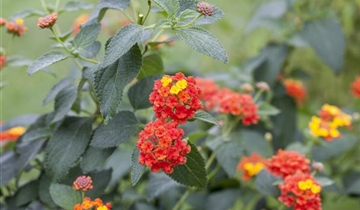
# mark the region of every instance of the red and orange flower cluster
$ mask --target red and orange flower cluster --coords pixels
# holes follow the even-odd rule
[[[354,97],[356,98],[360,98],[360,76],[357,76],[353,83],[351,85],[351,91]]]
[[[310,171],[311,171],[310,162],[305,156],[294,151],[287,151],[279,150],[277,154],[268,159],[262,157],[255,153],[247,157],[243,157],[238,164],[237,169],[243,172],[243,178],[245,181],[250,179],[256,175],[262,170],[265,169],[273,175],[282,177],[283,181],[279,184],[279,188],[282,194],[278,198],[278,200],[288,207],[294,206],[294,210],[312,209],[313,210],[321,210],[321,201],[320,196],[321,188],[321,184],[316,181]]]
[[[23,19],[17,19],[14,21],[7,21],[6,19],[2,18],[0,18],[0,26],[5,26],[6,28],[8,33],[13,34],[15,36],[20,36],[24,34],[27,29],[24,25],[23,23]]]
[[[19,127],[14,127],[8,130],[7,130],[0,132],[0,142],[15,141],[23,134],[25,133],[26,129],[24,127],[18,126]],[[1,122],[0,125],[2,124]]]
[[[80,30],[81,25],[87,22],[88,21],[90,16],[88,15],[90,14],[83,14],[81,15],[75,19],[75,21],[73,23],[73,34],[76,35]]]
[[[51,13],[51,14],[44,17],[42,17],[38,18],[38,21],[37,26],[42,29],[46,28],[50,28],[56,23],[57,19],[57,14],[55,13]]]
[[[102,200],[99,198],[92,200],[88,197],[85,197],[81,203],[75,204],[74,208],[72,209],[77,210],[88,210],[92,209],[97,210],[111,210],[112,206],[112,204],[108,202],[104,204]],[[93,187],[92,182],[93,184],[91,177],[89,176],[80,176],[73,182],[73,186],[72,186],[74,190],[82,191],[84,192],[92,189]]]
[[[309,124],[310,131],[314,136],[321,137],[328,141],[332,141],[333,139],[341,137],[341,133],[339,132],[338,128],[344,127],[351,128],[351,116],[346,114],[339,109],[338,107],[326,104],[324,104],[318,114],[319,116],[320,117],[314,116],[313,116]]]
[[[291,79],[285,79],[283,82],[285,88],[288,95],[293,98],[298,106],[304,105],[303,104],[307,96],[307,93],[303,83],[299,80]]]
[[[257,124],[259,119],[257,112],[258,107],[254,101],[251,94],[241,94],[227,88],[219,88],[213,80],[200,78],[196,78],[196,81],[202,92],[201,98],[204,102],[205,109],[209,111],[215,111],[219,113],[229,114],[240,117],[242,119],[242,123],[245,125]]]
[[[182,73],[178,73],[174,76],[164,75],[161,79],[155,81],[153,90],[149,97],[150,104],[153,104],[153,109],[157,118],[155,121],[149,123],[145,126],[144,130],[140,132],[137,147],[140,150],[139,163],[150,167],[153,172],[157,172],[161,170],[168,174],[172,173],[175,166],[185,164],[186,162],[186,154],[190,153],[191,149],[186,140],[182,139],[184,132],[178,125],[186,123],[188,119],[192,119],[197,111],[203,108],[200,99],[200,90],[196,83],[195,79],[191,76],[187,77]]]

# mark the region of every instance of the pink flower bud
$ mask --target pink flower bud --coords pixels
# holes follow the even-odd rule
[[[197,11],[205,16],[210,16],[212,15],[214,10],[212,5],[206,2],[200,2],[197,6]]]

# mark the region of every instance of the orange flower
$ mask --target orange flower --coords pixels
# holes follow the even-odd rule
[[[270,172],[276,176],[282,176],[282,178],[286,178],[287,176],[295,174],[297,172],[309,173],[310,171],[310,165],[309,167],[310,160],[308,159],[303,155],[297,152],[293,151],[284,151],[281,149],[279,150],[278,150],[277,154],[271,157],[268,161],[268,167],[267,167]]]
[[[72,187],[74,188],[72,189],[84,191],[91,190],[93,188],[92,181],[92,180],[90,176],[79,176],[73,183]]]
[[[0,26],[5,26],[7,22],[6,19],[2,18],[0,18]]]
[[[4,66],[5,68],[7,57],[4,55],[0,55],[0,71]]]
[[[242,157],[237,167],[238,170],[243,171],[243,180],[246,181],[248,180],[259,173],[261,170],[265,168],[267,164],[267,160],[256,153],[251,154],[253,155]]]
[[[6,22],[6,25],[5,25],[7,29],[8,33],[10,33],[14,35],[19,36],[23,35],[27,29],[24,25],[23,23],[23,19],[18,19],[13,22]]]
[[[85,197],[82,203],[80,204],[76,204],[73,209],[76,210],[88,210],[93,208],[94,206],[95,208],[95,210],[111,210],[112,206],[109,202],[105,204],[103,202],[100,198],[96,198],[96,199],[92,201],[89,197]]]
[[[297,105],[300,106],[303,104],[307,96],[307,94],[305,88],[303,84],[300,80],[289,79],[285,79],[284,82],[284,84],[287,94],[295,100]]]
[[[286,206],[289,207],[293,206],[295,210],[321,210],[321,200],[320,196],[321,188],[321,184],[316,181],[311,174],[298,173],[288,176],[284,180],[284,182],[280,183],[279,186],[281,193],[280,197],[277,199],[281,202]]]
[[[90,17],[89,14],[83,14],[81,15],[77,18],[75,20],[73,24],[73,33],[74,35],[78,33],[80,30],[80,26],[88,21],[89,17]]]
[[[357,76],[353,83],[351,85],[351,91],[355,98],[360,98],[360,76]]]
[[[57,14],[55,13],[51,13],[51,14],[44,17],[42,17],[38,18],[38,22],[37,25],[38,27],[43,29],[45,28],[49,28],[51,27],[56,23],[57,19]]]
[[[219,86],[211,79],[197,78],[195,78],[197,86],[201,89],[200,99],[204,101],[205,110],[210,111],[214,109],[217,105],[217,101],[213,100],[213,99],[219,90]]]
[[[149,166],[153,172],[157,172],[161,169],[168,174],[172,174],[174,166],[185,164],[187,160],[185,156],[187,154],[191,151],[191,147],[187,143],[187,141],[182,139],[184,132],[182,129],[177,127],[178,124],[172,121],[168,123],[162,120],[156,120],[156,121],[148,123],[145,127],[143,131],[141,131],[139,135],[139,139],[137,143],[137,148],[140,150],[139,163],[143,165]]]
[[[0,141],[16,141],[21,135],[25,133],[26,129],[24,127],[18,126],[19,127],[14,127],[8,130],[1,132],[0,133]]]
[[[193,118],[196,111],[202,109],[202,105],[199,97],[200,95],[200,90],[196,83],[195,79],[191,76],[187,77],[181,73],[176,73],[175,76],[164,75],[161,80],[156,80],[154,86],[153,90],[149,97],[150,104],[153,104],[153,109],[157,118],[165,120],[171,119],[175,121],[176,123],[181,124],[185,123],[189,119]]]

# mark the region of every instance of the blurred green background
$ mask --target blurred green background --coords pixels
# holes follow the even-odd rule
[[[238,66],[247,59],[258,54],[262,48],[271,40],[277,40],[278,36],[273,32],[264,28],[258,28],[250,34],[245,34],[244,30],[255,10],[266,0],[244,0],[240,1],[226,0],[209,0],[212,4],[216,5],[224,11],[225,15],[222,20],[206,28],[215,34],[223,44],[229,55],[230,64],[226,65],[193,51],[179,42],[174,47],[162,49],[164,56],[165,71],[174,64],[203,72],[229,71],[232,66]],[[347,42],[346,56],[343,71],[340,75],[336,76],[317,58],[313,50],[308,47],[295,50],[291,56],[290,67],[299,66],[311,75],[311,80],[307,81],[307,87],[309,94],[308,105],[318,108],[325,102],[341,106],[349,104],[354,100],[349,93],[350,82],[354,80],[355,75],[360,75],[360,30],[360,5],[358,0],[332,0],[330,6],[335,9],[343,27]],[[25,67],[19,68],[6,67],[0,71],[1,82],[5,82],[6,86],[0,90],[1,120],[6,120],[27,113],[43,113],[51,111],[53,104],[43,106],[42,101],[52,86],[66,75],[72,73],[71,68],[72,64],[71,59],[54,65],[49,71],[54,73],[40,72],[27,77]],[[10,54],[22,56],[33,60],[49,50],[54,41],[49,38],[51,34],[49,30],[42,30],[36,27],[37,17],[29,17],[24,22],[28,29],[24,36],[15,39]],[[40,1],[18,0],[1,0],[1,17],[8,19],[17,12],[29,8],[42,10]],[[324,202],[324,210],[331,210],[346,209],[353,210],[360,209],[358,201],[354,199],[344,198],[333,199],[330,195]],[[100,38],[103,44],[110,35],[111,28],[120,28],[118,24],[124,19],[120,12],[112,11],[107,14],[104,21],[105,25],[112,25],[104,29]],[[57,22],[62,32],[70,30],[75,18],[84,13],[90,13],[91,9],[61,14]],[[3,27],[1,33],[1,47],[6,48],[9,43],[10,36]],[[64,5],[69,0],[62,0],[60,4]],[[91,3],[98,3],[94,0],[86,0]],[[102,55],[98,55],[100,60]]]

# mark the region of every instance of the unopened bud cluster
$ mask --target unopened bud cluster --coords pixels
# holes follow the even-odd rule
[[[51,27],[56,23],[57,19],[57,14],[55,13],[51,13],[51,14],[44,17],[40,17],[38,20],[37,26],[40,28],[44,29],[45,28],[49,28]]]

